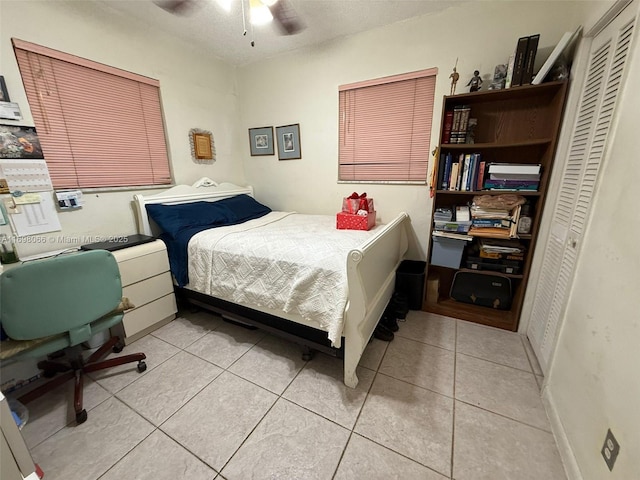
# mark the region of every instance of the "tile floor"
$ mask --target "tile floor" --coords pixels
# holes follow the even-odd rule
[[[140,375],[133,364],[95,373],[86,383],[84,400],[89,420],[76,427],[71,404],[71,383],[29,405],[30,420],[22,432],[35,460],[45,472],[46,480],[188,479],[192,480],[299,479],[424,479],[490,480],[566,479],[539,393],[540,371],[524,338],[517,334],[421,312],[411,312],[392,342],[371,341],[360,364],[358,389],[349,389],[342,384],[341,360],[318,353],[311,362],[302,362],[299,347],[263,333],[237,327],[205,312],[182,314],[178,319],[124,349],[123,354],[138,351],[146,352],[148,369]]]

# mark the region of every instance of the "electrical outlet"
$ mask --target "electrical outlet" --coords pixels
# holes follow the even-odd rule
[[[612,471],[616,460],[620,450],[620,446],[614,436],[610,429],[608,429],[605,439],[604,444],[602,448],[601,453],[610,471]]]

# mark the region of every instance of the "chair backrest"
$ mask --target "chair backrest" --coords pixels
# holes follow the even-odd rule
[[[4,272],[0,277],[0,322],[9,337],[16,340],[29,340],[68,332],[73,344],[88,340],[91,336],[90,324],[101,317],[116,309],[122,297],[122,288],[119,269],[116,260],[110,252],[102,250],[65,254],[51,258],[28,262]]]

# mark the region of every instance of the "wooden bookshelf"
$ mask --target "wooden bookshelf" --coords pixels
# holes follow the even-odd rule
[[[452,317],[514,331],[517,330],[545,200],[553,164],[567,91],[567,82],[550,82],[542,84],[518,87],[502,90],[483,91],[444,97],[441,125],[444,125],[445,113],[463,105],[470,106],[470,118],[477,119],[474,144],[440,143],[440,154],[480,153],[484,162],[542,164],[542,171],[538,191],[512,191],[498,190],[460,191],[442,190],[438,184],[432,204],[432,219],[435,208],[469,204],[475,195],[499,195],[505,193],[515,193],[527,198],[533,209],[531,233],[514,239],[527,247],[521,273],[517,275],[502,274],[512,281],[512,301],[510,310],[502,310],[456,301],[450,298],[449,294],[455,273],[459,271],[493,275],[497,272],[466,268],[464,254],[459,268],[451,268],[428,264],[428,278],[437,277],[439,282],[438,299],[428,297],[429,288],[425,289],[423,310]],[[430,234],[430,253],[433,249],[433,241]],[[440,139],[444,138],[441,130]]]

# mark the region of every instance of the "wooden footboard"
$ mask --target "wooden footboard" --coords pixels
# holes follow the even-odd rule
[[[349,296],[345,314],[345,322],[343,331],[344,341],[344,384],[355,389],[358,382],[356,370],[363,352],[384,310],[392,295],[395,285],[395,273],[408,248],[407,229],[408,217],[407,213],[402,213],[362,247],[349,252],[347,260],[347,269]]]

